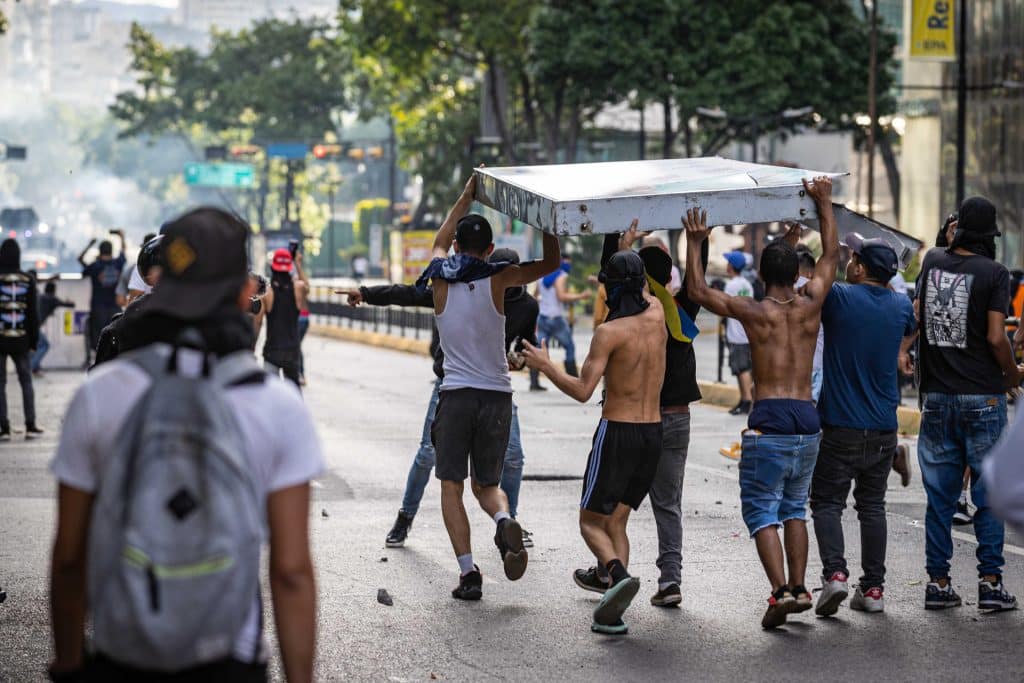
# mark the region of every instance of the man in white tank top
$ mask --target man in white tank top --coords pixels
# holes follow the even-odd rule
[[[506,355],[504,332],[504,295],[507,288],[526,285],[559,266],[559,243],[552,234],[543,235],[543,260],[520,264],[488,263],[487,258],[494,248],[492,227],[481,215],[467,214],[475,191],[475,174],[469,181],[435,237],[432,262],[417,285],[432,281],[436,320],[444,356],[444,376],[432,431],[436,454],[435,474],[441,482],[443,518],[460,568],[460,583],[451,593],[456,599],[477,600],[482,596],[482,576],[472,557],[469,522],[463,503],[464,480],[470,475],[473,492],[483,510],[493,517],[497,527],[495,537],[505,574],[512,581],[524,574],[528,560],[520,525],[510,516],[507,497],[499,487],[512,416],[512,391]],[[456,254],[448,256],[453,244]]]

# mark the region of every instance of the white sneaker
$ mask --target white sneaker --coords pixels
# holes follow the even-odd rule
[[[847,576],[842,572],[836,571],[828,579],[822,578],[822,583],[823,587],[816,606],[815,613],[820,616],[830,616],[835,614],[838,610],[841,603],[847,598],[848,594]]]
[[[872,613],[884,611],[884,600],[882,588],[877,587],[871,587],[865,593],[859,585],[850,603],[850,609]]]

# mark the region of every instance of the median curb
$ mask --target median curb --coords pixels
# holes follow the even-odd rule
[[[702,403],[722,407],[731,408],[739,402],[739,392],[736,386],[702,380],[698,380],[698,385],[702,395]],[[898,433],[905,435],[918,435],[920,422],[920,411],[912,408],[897,407]]]
[[[430,351],[430,344],[429,339],[419,339],[397,336],[364,330],[319,324],[312,324],[309,331],[313,334],[339,340],[366,344],[414,354],[429,355]]]

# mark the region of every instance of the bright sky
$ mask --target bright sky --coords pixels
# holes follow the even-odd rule
[[[178,5],[178,0],[109,0],[109,1],[121,4],[138,5],[136,4],[153,5],[171,8],[176,8]],[[55,4],[60,0],[51,0],[51,4]],[[75,2],[81,2],[84,0],[75,0]]]

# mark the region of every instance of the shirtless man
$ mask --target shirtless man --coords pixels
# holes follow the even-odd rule
[[[798,277],[799,260],[795,249],[780,238],[763,249],[759,271],[766,284],[766,298],[760,302],[748,297],[730,297],[707,286],[700,257],[701,247],[709,233],[706,213],[692,208],[683,219],[688,239],[686,280],[691,299],[716,314],[740,320],[750,339],[756,397],[742,440],[742,458],[739,464],[742,514],[773,590],[761,626],[772,629],[785,623],[788,614],[812,608],[812,596],[804,585],[808,548],[806,513],[808,493],[820,442],[820,422],[811,395],[811,372],[822,307],[834,281],[839,259],[837,228],[831,204],[832,181],[826,176],[803,182],[808,195],[814,199],[819,215],[823,253],[815,267],[814,278],[798,291],[793,288]],[[785,555],[777,531],[781,525],[785,532]]]
[[[626,528],[631,509],[636,510],[646,496],[655,477],[662,446],[660,395],[665,371],[667,331],[662,306],[645,290],[646,276],[641,256],[631,251],[616,252],[599,276],[608,293],[609,317],[596,330],[578,379],[553,364],[546,351],[524,343],[527,365],[545,374],[558,389],[580,402],[588,401],[604,377],[606,391],[601,420],[596,431],[585,474],[580,514],[580,531],[587,545],[610,576],[611,583],[593,614],[592,631],[610,634],[624,634],[628,630],[621,617],[640,588],[640,580],[628,574],[629,546]]]

